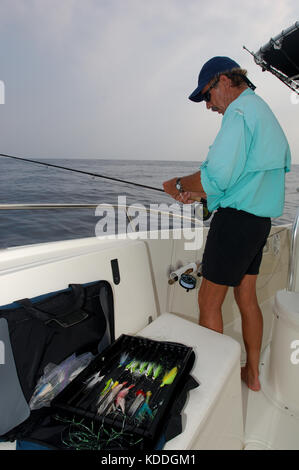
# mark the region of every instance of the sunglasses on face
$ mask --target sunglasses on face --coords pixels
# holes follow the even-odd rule
[[[217,78],[208,89],[205,93],[202,94],[203,99],[205,102],[209,102],[211,98],[211,94],[210,91],[218,84],[219,80],[220,77],[217,77]]]

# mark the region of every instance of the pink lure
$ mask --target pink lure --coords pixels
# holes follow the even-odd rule
[[[121,408],[122,412],[125,413],[125,398],[127,395],[130,389],[134,387],[135,385],[133,384],[128,387],[121,390],[118,394],[115,401],[116,405],[116,408]]]

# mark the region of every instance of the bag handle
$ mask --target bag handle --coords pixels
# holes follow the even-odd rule
[[[65,309],[61,315],[54,316],[38,308],[33,304],[31,300],[27,298],[16,301],[19,304],[29,313],[32,317],[47,323],[51,321],[56,321],[60,326],[67,327],[71,326],[87,318],[88,314],[82,310],[82,308],[84,301],[84,291],[83,287],[79,284],[69,284],[69,288],[73,289],[72,290],[73,296],[73,301],[71,304],[69,309]]]

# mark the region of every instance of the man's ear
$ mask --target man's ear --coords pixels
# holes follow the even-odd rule
[[[232,85],[231,79],[229,78],[225,75],[220,75],[220,80],[224,86],[225,85],[227,87],[231,87]]]

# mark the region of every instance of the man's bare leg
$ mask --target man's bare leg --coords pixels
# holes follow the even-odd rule
[[[223,324],[221,307],[226,295],[229,286],[226,286],[214,283],[204,278],[203,277],[198,297],[199,307],[200,312],[199,325],[200,325],[218,332],[223,334]]]
[[[260,353],[262,341],[263,329],[263,319],[261,311],[259,307],[256,295],[256,283],[257,275],[245,275],[242,280],[239,286],[234,288],[234,295],[240,311],[242,320],[242,326],[243,338],[247,355],[246,365],[241,370],[241,378],[252,391],[259,391],[261,387],[259,379],[259,367]]]

